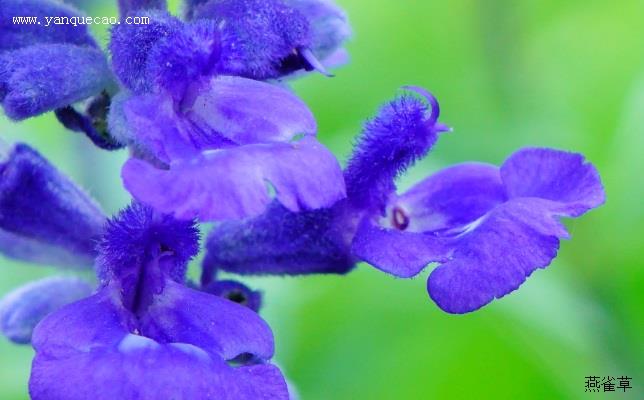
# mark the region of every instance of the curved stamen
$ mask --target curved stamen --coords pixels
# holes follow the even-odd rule
[[[428,125],[433,126],[436,124],[440,115],[440,108],[439,104],[437,100],[430,92],[425,89],[421,87],[415,86],[403,86],[402,89],[413,91],[422,96],[425,97],[430,105],[431,110],[430,115],[427,121],[426,121]]]
[[[303,59],[315,70],[324,75],[328,77],[334,77],[334,75],[327,71],[325,67],[322,64],[315,56],[309,48],[301,48],[297,51]]]

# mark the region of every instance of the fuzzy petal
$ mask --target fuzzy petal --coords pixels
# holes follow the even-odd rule
[[[198,1],[190,1],[187,8],[188,17],[213,19],[221,28],[222,36],[222,56],[218,67],[222,73],[262,80],[277,78],[291,71],[282,69],[286,61],[296,49],[310,47],[311,37],[309,22],[301,12],[279,0],[211,0],[206,2]]]
[[[33,282],[12,291],[0,300],[0,331],[13,342],[25,344],[30,342],[34,327],[45,317],[51,313],[68,304],[90,295],[93,289],[86,281],[76,278],[53,277]]]
[[[0,253],[4,256],[14,259],[47,266],[54,266],[62,268],[79,267],[89,268],[94,262],[95,254],[87,254],[79,253],[74,250],[69,250],[54,244],[45,243],[37,239],[30,238],[4,231],[0,229]]]
[[[345,170],[345,177],[349,200],[355,207],[363,209],[373,209],[378,212],[383,212],[388,198],[395,190],[395,179],[418,160],[426,155],[437,140],[439,133],[443,130],[441,124],[435,124],[439,114],[438,104],[433,96],[424,92],[427,101],[432,109],[422,100],[416,96],[404,95],[382,106],[377,116],[366,124]],[[411,88],[415,91],[423,91],[419,88]]]
[[[65,44],[39,44],[0,54],[0,100],[7,116],[14,120],[21,120],[83,100],[99,93],[111,83],[111,76],[105,56],[101,51],[94,48]]]
[[[37,44],[43,44],[64,43],[97,47],[85,24],[56,24],[53,17],[68,18],[86,18],[83,14],[74,8],[59,1],[47,0],[3,0],[0,5],[0,53],[9,50],[13,50]],[[14,23],[14,17],[24,17],[32,18],[36,17],[41,24]]]
[[[344,274],[353,268],[354,263],[343,235],[348,226],[337,225],[338,221],[332,209],[325,209],[296,212],[291,212],[279,203],[272,203],[263,215],[242,221],[231,221],[220,224],[211,231],[206,245],[207,253],[204,262],[204,271],[215,271],[219,269],[238,274],[251,275],[298,275],[320,273],[331,273]]]
[[[177,218],[186,219],[198,218],[204,221],[235,219],[260,215],[271,201],[268,184],[275,188],[277,200],[292,211],[320,208],[330,205],[343,198],[345,194],[340,167],[333,155],[313,138],[305,138],[298,142],[290,144],[282,143],[249,145],[229,149],[206,152],[199,157],[191,160],[173,162],[168,170],[157,169],[143,160],[131,159],[123,166],[122,175],[125,186],[135,198],[162,212],[173,213]]]
[[[76,261],[68,266],[89,266],[96,254],[95,247],[97,239],[101,235],[105,217],[99,207],[92,199],[65,176],[58,171],[42,156],[26,145],[20,143],[12,150],[7,161],[0,164],[1,179],[0,184],[0,229],[11,235],[24,239],[16,241],[16,246],[26,246],[14,248],[10,255],[19,255],[29,248],[38,249],[36,242],[41,243],[43,247],[59,247],[72,255],[76,255]],[[11,239],[6,234],[2,241]],[[52,264],[59,258],[53,257]]]
[[[174,32],[160,40],[152,47],[146,63],[146,76],[153,81],[155,88],[170,92],[176,100],[181,100],[188,86],[202,75],[212,75],[220,54],[220,45],[219,34],[215,22],[210,20],[199,20],[183,27],[180,31]]]
[[[112,64],[114,72],[124,86],[135,93],[145,93],[153,90],[153,82],[147,74],[147,64],[150,53],[156,44],[164,39],[181,31],[183,24],[180,20],[165,12],[154,10],[136,14],[150,18],[150,23],[146,25],[121,24],[113,26],[109,47],[112,57]]]

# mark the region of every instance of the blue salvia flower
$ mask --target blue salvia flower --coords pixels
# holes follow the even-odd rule
[[[0,251],[4,256],[37,264],[52,265],[77,271],[90,270],[96,256],[95,246],[101,235],[105,217],[99,206],[81,189],[55,168],[37,152],[24,144],[18,144],[8,151],[0,165]],[[20,343],[28,343],[34,327],[44,316],[66,304],[90,294],[93,287],[86,281],[71,277],[62,277],[41,280],[16,289],[0,301],[0,331],[12,341]]]
[[[109,118],[110,131],[116,139],[131,146],[134,156],[123,166],[122,175],[125,186],[136,199],[180,219],[225,220],[260,215],[274,197],[289,210],[296,211],[329,206],[346,195],[340,166],[334,156],[316,140],[316,122],[311,112],[299,98],[283,87],[242,77],[218,74],[222,51],[217,23],[207,18],[185,23],[163,12],[149,12],[153,23],[145,26],[121,25],[114,28],[110,45],[114,70],[125,89],[112,103]]]
[[[105,130],[105,117],[109,103],[106,99],[106,90],[111,90],[114,84],[106,57],[89,33],[86,24],[52,24],[52,18],[84,18],[83,13],[58,1],[44,0],[5,0],[0,5],[0,104],[9,118],[17,121],[55,110],[58,118],[68,129],[84,133],[99,147],[110,150],[121,148]],[[39,18],[39,24],[13,24],[13,18],[25,16]],[[87,109],[79,113],[71,104],[88,100]]]
[[[278,368],[268,362],[274,351],[272,331],[257,314],[247,308],[217,296],[189,288],[184,285],[187,262],[198,252],[198,232],[192,222],[179,221],[169,216],[159,214],[148,207],[135,203],[110,220],[99,248],[97,267],[100,284],[97,294],[66,306],[45,318],[36,328],[32,343],[36,352],[29,387],[33,400],[128,399],[149,400],[163,398],[236,400],[247,399],[285,400],[289,399],[287,385]]]
[[[430,275],[427,288],[430,296],[443,310],[452,313],[470,312],[517,289],[534,270],[547,267],[556,256],[560,238],[570,237],[558,218],[579,216],[605,202],[604,191],[597,170],[579,154],[544,148],[525,148],[513,154],[499,167],[482,163],[466,163],[453,166],[428,177],[401,195],[396,194],[395,180],[403,171],[428,152],[440,133],[449,129],[438,122],[439,108],[434,97],[418,88],[410,88],[426,97],[429,107],[417,97],[403,96],[383,106],[377,117],[367,123],[345,171],[348,198],[330,208],[297,215],[276,204],[262,216],[240,222],[228,222],[215,228],[208,239],[204,270],[205,275],[220,269],[241,274],[279,274],[346,273],[359,261],[365,261],[386,273],[405,278],[416,276],[430,263],[440,264]]]
[[[280,78],[301,70],[316,70],[326,75],[330,75],[324,66],[336,66],[346,61],[347,57],[342,45],[352,35],[345,13],[330,0],[192,0],[187,2],[186,15],[188,19],[208,19],[216,22],[220,29],[222,45],[222,51],[219,69],[222,73],[247,77],[260,80]]]
[[[43,0],[5,0],[0,6],[0,101],[7,116],[15,120],[20,120],[72,104],[98,94],[111,84],[111,76],[106,58],[89,33],[86,25],[59,25],[45,26],[45,17],[59,16],[64,17],[80,17],[84,15],[70,6],[55,1]],[[42,24],[13,24],[14,16],[38,16]]]

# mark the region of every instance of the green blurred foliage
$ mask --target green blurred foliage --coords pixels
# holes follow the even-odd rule
[[[627,393],[610,393],[602,398],[644,398],[644,253],[643,249],[644,199],[644,3],[640,0],[521,0],[457,0],[446,2],[419,0],[339,0],[349,14],[356,35],[348,46],[352,59],[332,80],[313,75],[294,83],[295,90],[307,101],[318,118],[321,139],[344,161],[364,120],[374,114],[379,104],[395,95],[400,85],[413,84],[429,88],[442,101],[443,121],[454,127],[454,133],[443,136],[430,155],[400,181],[403,188],[432,172],[455,162],[477,160],[498,163],[521,146],[547,146],[582,152],[599,168],[607,191],[608,204],[568,224],[574,240],[562,244],[559,257],[547,271],[537,271],[519,291],[475,313],[463,316],[444,315],[428,298],[424,288],[426,273],[413,280],[392,279],[363,264],[348,277],[277,278],[248,280],[265,291],[265,315],[276,335],[276,358],[305,400],[477,398],[526,399],[573,399],[603,395],[584,393],[585,375],[632,376],[634,388]],[[91,147],[84,138],[61,128],[50,114],[18,125],[0,118],[2,140],[30,142],[96,196],[110,214],[128,202],[128,195],[120,188],[119,171],[125,152],[107,154]],[[26,387],[32,350],[0,340],[0,399],[27,399]],[[28,266],[3,259],[0,295],[30,280],[54,273],[53,269]],[[88,1],[90,15],[116,15],[108,2]],[[171,1],[171,8],[176,14],[179,1]],[[95,30],[105,40],[106,28]]]

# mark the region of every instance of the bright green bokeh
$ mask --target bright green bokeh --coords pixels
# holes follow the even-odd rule
[[[637,0],[525,0],[521,1],[339,0],[349,13],[356,34],[348,47],[353,60],[331,79],[311,75],[293,85],[318,117],[321,139],[344,161],[364,119],[373,115],[378,105],[396,94],[399,86],[416,83],[436,93],[443,110],[442,120],[455,128],[453,134],[443,136],[430,155],[401,180],[402,188],[448,164],[471,160],[499,163],[519,147],[533,145],[554,147],[582,152],[600,169],[609,200],[605,206],[567,224],[574,240],[562,243],[559,258],[546,271],[539,271],[517,292],[473,314],[461,316],[444,315],[429,299],[424,288],[427,272],[413,280],[392,279],[364,264],[347,277],[327,277],[254,279],[249,282],[265,290],[264,316],[274,329],[277,347],[276,358],[305,400],[438,399],[511,399],[642,398],[644,394],[644,254],[643,249],[644,199],[644,2]],[[120,188],[119,171],[125,153],[108,154],[90,147],[82,136],[64,131],[50,114],[16,125],[0,117],[0,133],[4,141],[25,141],[32,144],[96,196],[110,214],[128,203],[128,195]],[[0,400],[25,399],[32,350],[0,340]],[[30,280],[53,273],[53,269],[28,266],[2,259],[0,294]],[[586,375],[631,376],[633,388],[627,393],[583,393]],[[116,14],[106,3],[96,1],[88,13],[98,16]]]

